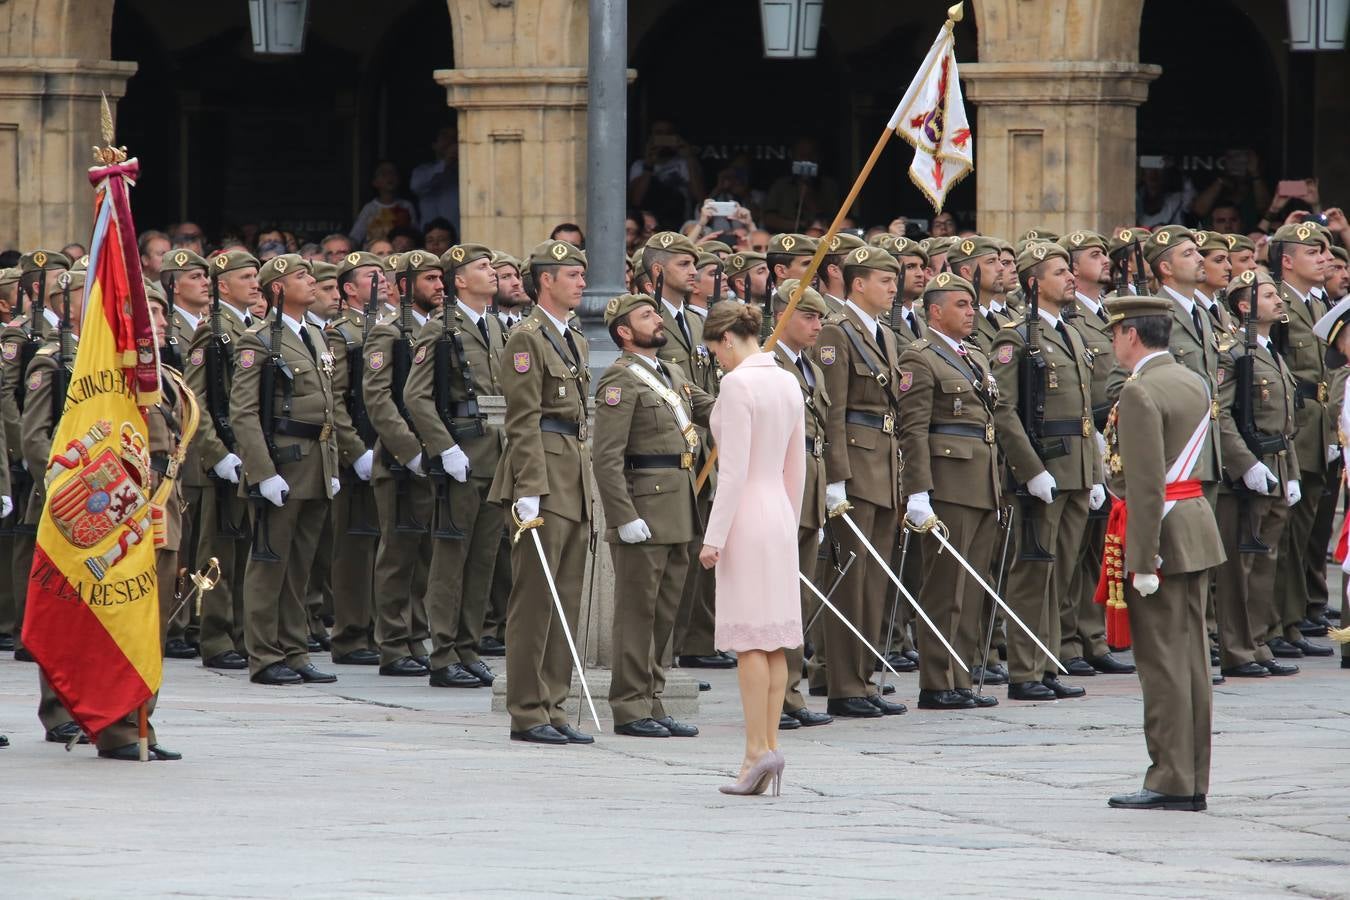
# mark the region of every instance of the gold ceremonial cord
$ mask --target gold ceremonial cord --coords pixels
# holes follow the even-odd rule
[[[167,366],[162,366],[162,371],[180,392],[186,412],[184,427],[176,450],[172,458],[175,464],[171,468],[175,475],[165,474],[151,499],[152,504],[164,508],[186,456],[190,443],[198,428],[200,417],[200,406],[194,394],[177,371]]]
[[[510,508],[512,521],[516,527],[512,540],[513,544],[517,543],[523,534],[530,529],[537,528],[544,524],[544,520],[541,516],[527,521],[523,521],[518,517],[514,502]]]

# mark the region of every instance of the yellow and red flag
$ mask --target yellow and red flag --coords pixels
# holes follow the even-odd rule
[[[973,139],[966,115],[954,50],[954,24],[962,19],[962,5],[958,3],[948,11],[948,18],[888,123],[891,128],[914,147],[916,152],[909,170],[910,178],[924,193],[936,211],[940,212],[949,189],[973,169]]]
[[[138,174],[137,161],[109,148],[89,176],[95,187],[95,227],[91,242],[79,346],[45,476],[45,496],[27,594],[23,641],[72,716],[92,737],[145,702],[159,689],[162,673],[159,607],[152,522],[152,485],[146,408],[159,401],[159,360],[144,289],[128,193]]]

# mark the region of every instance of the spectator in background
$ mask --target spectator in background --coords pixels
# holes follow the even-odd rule
[[[820,154],[816,140],[804,136],[795,142],[792,151],[792,165],[815,173],[791,173],[776,180],[770,188],[765,199],[761,217],[764,227],[777,232],[798,232],[801,224],[819,216],[830,221],[837,211],[842,196],[834,179],[819,172]]]
[[[390,237],[395,229],[419,229],[417,210],[411,202],[397,196],[400,180],[398,168],[392,161],[384,160],[376,165],[371,183],[377,195],[365,205],[359,213],[350,233],[352,240],[359,243],[367,238]],[[415,231],[415,242],[421,239],[420,231]]]
[[[1213,217],[1222,206],[1234,206],[1241,223],[1255,221],[1260,212],[1268,208],[1272,192],[1262,177],[1260,157],[1255,151],[1243,148],[1234,148],[1227,151],[1219,162],[1218,173],[1208,186],[1196,193],[1189,206],[1189,211],[1197,221],[1210,221],[1214,231],[1224,231]],[[1238,233],[1241,229],[1240,224],[1224,233]]]
[[[299,254],[308,261],[324,261],[324,256],[323,251],[319,244],[312,242],[307,242],[300,247]]]
[[[259,244],[255,256],[259,261],[264,263],[271,259],[286,254],[287,250],[285,243],[273,236],[264,236],[264,238]]]
[[[704,199],[704,186],[701,168],[690,145],[679,136],[671,122],[657,119],[652,125],[643,158],[635,161],[630,168],[628,183],[628,200],[630,204],[652,212],[656,220],[653,231],[663,228],[676,229],[689,218],[697,203]]]
[[[767,253],[768,248],[772,235],[769,231],[762,229],[756,229],[750,232],[748,240],[749,244],[749,249],[757,253]]]
[[[393,244],[389,240],[381,238],[381,239],[368,240],[363,246],[363,250],[381,257],[386,257],[394,252]]]
[[[574,223],[563,223],[556,226],[550,234],[550,240],[563,240],[582,250],[585,250],[585,239],[581,227]]]
[[[1140,161],[1136,199],[1136,224],[1151,228],[1168,224],[1194,224],[1188,210],[1195,191],[1186,180],[1161,157],[1143,156]]]
[[[415,166],[410,179],[410,188],[417,200],[420,221],[425,222],[442,219],[449,223],[455,236],[460,232],[460,210],[457,124],[450,124],[440,129],[432,145],[435,161]]]
[[[87,255],[87,251],[83,244],[73,242],[66,245],[61,249],[61,253],[73,262]]]
[[[658,222],[655,214],[651,210],[643,209],[640,214],[640,219],[642,226],[642,232],[639,239],[640,244],[644,243],[648,239],[658,230]]]
[[[177,225],[170,230],[172,247],[188,249],[204,256],[206,252],[204,231],[195,223],[188,220]]]
[[[423,248],[439,256],[448,251],[454,244],[458,243],[457,234],[452,224],[443,217],[438,217],[426,222],[423,229]]]
[[[1209,221],[1211,229],[1217,232],[1225,234],[1238,234],[1243,232],[1243,218],[1238,206],[1223,199],[1212,208]]]
[[[420,247],[422,235],[418,230],[407,227],[397,227],[389,232],[388,237],[394,252],[402,253]]]
[[[138,239],[138,247],[143,275],[158,284],[164,254],[171,249],[171,244],[167,235],[163,232],[155,230],[148,230],[141,233]],[[74,261],[77,257],[69,257]]]
[[[625,218],[625,255],[630,256],[643,244],[643,231],[640,221],[640,214],[631,212]]]
[[[930,229],[930,237],[948,237],[955,236],[958,231],[958,224],[955,216],[950,211],[943,211],[934,216]]]
[[[324,260],[335,265],[339,264],[352,250],[352,242],[346,235],[336,233],[326,236],[320,243]]]

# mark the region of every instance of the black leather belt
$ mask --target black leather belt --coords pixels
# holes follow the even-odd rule
[[[845,417],[847,423],[859,425],[876,429],[888,434],[894,433],[894,417],[888,414],[883,416],[857,411],[847,411]]]
[[[806,437],[805,444],[807,453],[815,457],[823,456],[824,442],[823,438],[819,437],[814,438]]]
[[[1094,406],[1092,409],[1092,415],[1094,424],[1099,431],[1104,431],[1108,420],[1112,404],[1108,403],[1100,406]]]
[[[977,438],[988,444],[993,444],[995,434],[993,424],[982,426],[971,424],[934,424],[929,427],[930,433],[970,437]]]
[[[454,418],[477,418],[480,414],[479,406],[476,400],[458,402],[450,404],[449,415]]]
[[[578,423],[554,418],[541,416],[539,421],[540,429],[543,432],[562,434],[573,436],[579,436],[580,432],[580,427]]]
[[[1329,395],[1327,383],[1321,382],[1313,382],[1300,378],[1296,378],[1296,395],[1305,399],[1314,399],[1321,403],[1327,403]]]
[[[1092,432],[1092,422],[1090,418],[1069,420],[1048,420],[1044,421],[1041,432],[1042,436],[1057,437],[1090,437]]]
[[[297,438],[315,440],[327,440],[331,433],[331,426],[325,423],[321,425],[282,417],[278,417],[274,421],[273,434]]]
[[[681,454],[663,454],[629,455],[625,456],[625,468],[630,470],[649,469],[692,469],[693,463],[693,453],[686,452]]]

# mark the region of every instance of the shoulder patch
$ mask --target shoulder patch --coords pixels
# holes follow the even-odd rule
[[[377,371],[383,368],[385,359],[383,351],[373,351],[369,356],[368,360],[369,368],[373,371]]]
[[[1226,374],[1226,368],[1221,367],[1217,369],[1216,378],[1216,383],[1221,384],[1224,382]]]
[[[621,402],[622,396],[621,387],[617,386],[606,387],[604,394],[604,401],[606,405],[612,406],[616,406]]]
[[[252,349],[244,349],[239,352],[238,361],[241,368],[247,369],[252,367],[256,360],[256,351]]]
[[[518,352],[513,355],[513,367],[516,372],[522,374],[526,373],[530,370],[531,364],[530,352]]]
[[[420,364],[427,358],[427,346],[423,345],[417,349],[416,353],[413,360],[414,364]]]
[[[898,389],[902,392],[906,392],[911,389],[914,381],[914,376],[912,371],[902,371],[898,383]]]
[[[1014,347],[1010,344],[1004,344],[999,349],[997,355],[997,360],[1002,364],[1007,364],[1011,362],[1014,354]]]
[[[189,357],[190,364],[194,366],[201,366],[204,360],[204,348],[199,347],[192,351]]]
[[[822,365],[833,365],[837,357],[837,349],[832,346],[821,347],[819,355],[820,361]]]
[[[19,346],[17,342],[5,342],[0,349],[0,353],[5,361],[11,361],[17,358],[19,350]]]
[[[43,380],[43,376],[41,372],[37,372],[30,375],[27,382],[27,388],[30,392],[36,390],[42,386]]]

